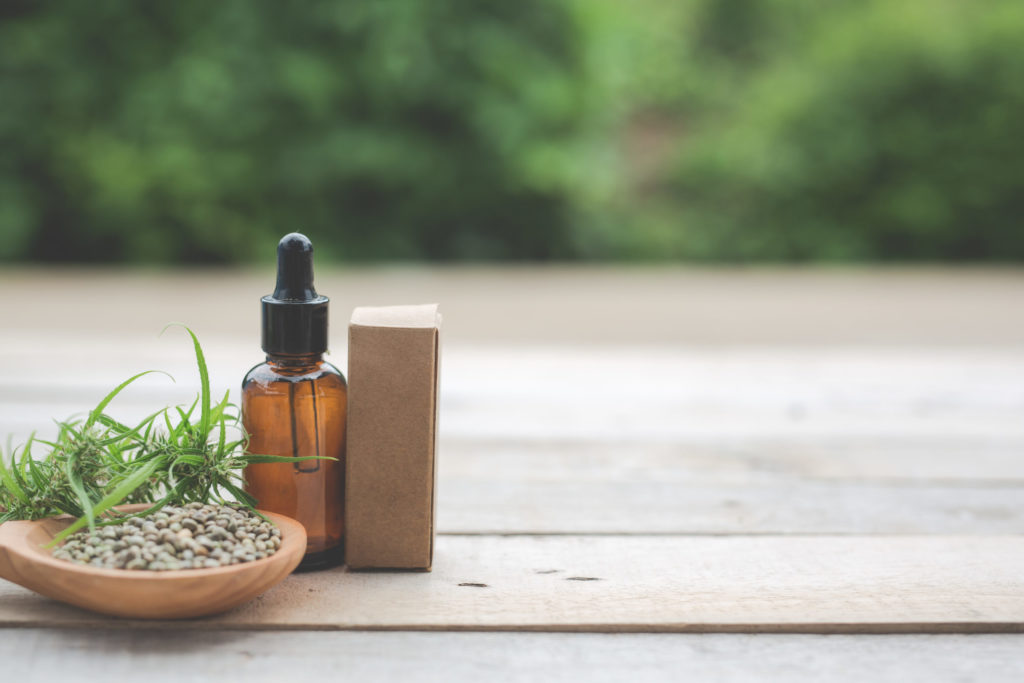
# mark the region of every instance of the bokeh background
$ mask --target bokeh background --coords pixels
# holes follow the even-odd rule
[[[824,261],[1017,261],[1024,257],[1024,2],[1009,0],[524,0],[339,1],[294,3],[188,0],[160,3],[4,0],[0,13],[0,260],[26,262],[230,263],[272,259],[275,239],[293,229],[311,234],[322,256],[343,261],[575,260]]]
[[[786,602],[792,622],[811,628],[824,583],[814,576],[815,559],[847,546],[850,570],[829,595],[888,631],[932,621],[985,630],[1024,616],[1009,563],[985,572],[975,550],[1024,534],[1024,125],[1024,0],[0,0],[0,452],[6,458],[33,433],[52,439],[57,419],[80,416],[123,380],[149,368],[168,372],[142,377],[109,407],[116,419],[132,424],[169,405],[189,406],[200,388],[190,338],[170,322],[187,323],[203,341],[214,395],[235,399],[246,371],[260,361],[260,297],[273,291],[275,244],[282,234],[301,229],[316,245],[316,288],[331,298],[329,362],[346,371],[347,323],[355,306],[438,302],[444,315],[438,429],[438,572],[411,577],[427,598],[359,585],[360,604],[440,605],[429,624],[477,628],[490,618],[542,628],[548,615],[607,612],[596,621],[663,632],[719,605],[747,605],[739,624],[763,618],[761,594]],[[148,683],[208,668],[215,650],[120,638],[102,629],[83,641],[81,617],[70,615],[67,629],[0,641],[42,663],[81,663],[75,676],[129,667]],[[934,641],[914,657],[970,676],[1021,657],[971,641],[969,648]],[[0,587],[0,622],[54,625],[58,607]],[[340,631],[328,657],[297,630],[292,653],[337,667],[362,666]],[[641,640],[630,646],[638,672],[690,669]],[[779,672],[832,660],[803,641],[777,657]],[[538,646],[505,651],[550,654],[565,661],[597,661],[575,637],[570,653],[534,633]],[[304,599],[275,608],[273,598],[245,613],[285,615],[333,594],[298,590]],[[875,534],[922,544],[916,556],[878,554]],[[699,558],[695,582],[665,579],[675,557]],[[457,617],[436,599],[449,579],[493,586],[458,588]],[[599,546],[629,564],[619,575],[586,559]],[[241,632],[226,637],[233,656],[261,650]],[[764,549],[752,562],[727,562],[729,545]],[[702,551],[712,541],[726,573],[719,584]],[[256,658],[269,674],[296,668],[283,659]],[[479,678],[480,651],[467,647],[468,667]],[[884,659],[913,664],[898,643]],[[907,622],[911,604],[921,605],[924,622]],[[394,651],[376,640],[359,652]],[[604,581],[561,583],[576,573]],[[411,613],[391,625],[428,622]],[[548,580],[563,587],[541,600]]]

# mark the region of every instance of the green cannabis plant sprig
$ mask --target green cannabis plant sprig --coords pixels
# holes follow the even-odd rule
[[[72,515],[78,519],[53,539],[55,544],[86,525],[91,528],[121,520],[112,512],[115,506],[126,503],[151,503],[149,507],[135,515],[151,514],[166,505],[192,502],[239,503],[254,510],[258,501],[243,490],[242,469],[253,463],[305,461],[319,456],[296,457],[252,454],[246,452],[248,437],[240,423],[235,404],[230,403],[228,391],[218,403],[212,401],[208,371],[201,345],[192,330],[181,324],[192,339],[200,379],[201,393],[188,409],[178,406],[161,409],[131,427],[106,414],[107,406],[131,383],[155,370],[140,373],[119,384],[82,420],[58,421],[59,433],[53,442],[36,439],[34,433],[21,448],[8,447],[9,455],[0,452],[0,522],[17,519],[35,519],[61,514]],[[41,458],[33,457],[32,449],[40,444],[50,450]]]

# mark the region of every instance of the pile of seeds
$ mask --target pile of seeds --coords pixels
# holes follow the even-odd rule
[[[119,568],[131,570],[171,570],[218,567],[261,559],[274,554],[281,545],[280,529],[244,508],[197,503],[189,503],[182,507],[168,506],[149,516],[128,518],[124,523],[98,527],[91,534],[87,529],[74,534],[52,554],[58,558],[101,568]]]

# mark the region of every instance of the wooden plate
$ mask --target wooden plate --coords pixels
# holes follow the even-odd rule
[[[101,569],[54,558],[45,545],[73,520],[67,516],[30,521],[11,521],[0,525],[0,577],[54,599],[101,613],[122,617],[149,619],[174,619],[205,616],[226,611],[256,597],[281,581],[295,569],[305,553],[306,535],[304,527],[295,520],[271,512],[262,512],[280,528],[282,541],[279,550],[269,557],[251,562],[217,568],[164,571]],[[119,508],[128,511],[144,509],[146,505],[130,505]]]

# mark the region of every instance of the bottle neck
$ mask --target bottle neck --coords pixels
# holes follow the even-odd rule
[[[312,353],[310,354],[266,354],[266,362],[271,365],[287,369],[297,369],[315,366],[323,361],[323,353]]]

